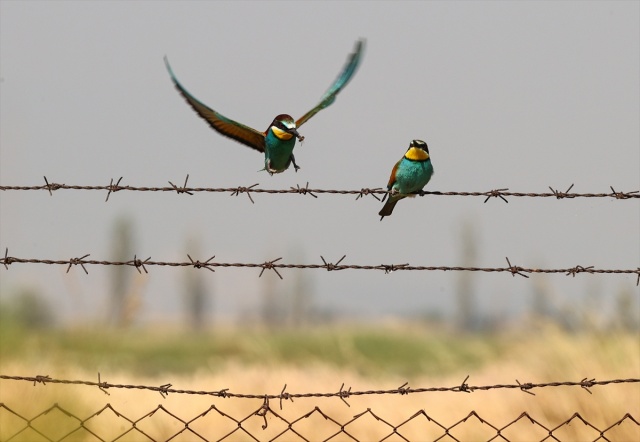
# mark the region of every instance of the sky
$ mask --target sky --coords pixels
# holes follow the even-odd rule
[[[308,183],[311,188],[353,189],[385,187],[392,167],[415,137],[428,142],[435,173],[425,191],[484,191],[501,188],[524,192],[546,192],[548,187],[579,192],[640,191],[640,2],[24,2],[0,1],[0,185],[41,185],[43,181],[81,185],[104,185],[123,176],[122,185],[153,186],[183,183],[187,173],[193,187],[232,187],[259,184],[261,188],[284,189]],[[381,222],[377,214],[382,204],[370,196],[356,201],[353,196],[254,195],[255,205],[245,195],[118,192],[105,201],[105,191],[0,192],[0,249],[20,258],[67,259],[90,253],[92,259],[112,259],[114,223],[123,218],[133,223],[135,255],[160,261],[187,261],[186,253],[203,261],[259,263],[280,257],[285,264],[335,262],[345,254],[344,264],[466,265],[461,239],[464,226],[471,226],[478,249],[475,266],[505,267],[505,256],[518,266],[549,268],[585,267],[634,269],[640,266],[640,200],[510,198],[508,204],[496,199],[428,196],[399,202],[393,215]],[[283,280],[248,269],[219,269],[214,273],[200,270],[213,301],[207,313],[216,320],[234,319],[259,309],[269,286],[286,293],[304,276],[315,308],[360,318],[391,317],[432,312],[453,313],[460,273],[282,270]],[[172,86],[162,60],[166,54],[179,80],[197,98],[228,117],[263,131],[280,112],[299,117],[315,105],[337,75],[359,37],[367,40],[361,67],[333,105],[317,114],[299,130],[306,140],[294,150],[301,170],[268,176],[261,155],[215,132],[190,109]],[[639,294],[634,275],[535,275],[530,278],[474,273],[471,277],[478,311],[493,316],[525,310],[536,288],[545,287],[557,309],[573,309],[590,296],[606,311],[621,290]],[[5,299],[26,287],[40,292],[64,318],[91,321],[105,317],[112,268],[91,265],[88,276],[78,267],[15,264],[0,271],[0,295]],[[198,270],[153,267],[148,277],[139,277],[141,321],[180,319],[185,272]]]

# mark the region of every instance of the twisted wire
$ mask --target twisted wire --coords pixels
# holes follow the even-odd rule
[[[192,195],[199,192],[218,193],[228,193],[232,196],[236,196],[246,193],[253,204],[252,194],[296,194],[309,195],[315,198],[320,194],[339,195],[356,195],[356,200],[369,195],[379,200],[378,195],[384,195],[390,192],[381,188],[362,188],[358,190],[320,189],[309,188],[308,181],[304,187],[297,185],[288,189],[270,189],[258,188],[258,183],[248,186],[226,187],[215,188],[209,187],[187,187],[189,175],[187,175],[183,185],[179,186],[170,181],[168,186],[141,186],[119,185],[123,178],[119,178],[116,182],[112,179],[108,185],[72,185],[50,182],[44,177],[45,184],[41,185],[17,186],[0,186],[0,191],[48,191],[51,196],[55,190],[107,191],[106,202],[112,193],[122,191],[151,192],[172,192]],[[417,194],[421,196],[445,196],[484,197],[486,202],[492,198],[499,198],[506,202],[508,197],[554,198],[559,199],[590,198],[612,198],[617,200],[634,199],[640,198],[640,191],[618,192],[610,185],[610,192],[588,193],[571,192],[573,184],[565,191],[561,191],[549,186],[550,192],[515,192],[505,188],[494,189],[486,191],[422,191]]]
[[[356,264],[341,264],[347,255],[342,256],[336,263],[328,262],[321,256],[323,264],[295,264],[281,263],[279,258],[261,263],[246,263],[214,262],[215,255],[205,261],[195,260],[187,254],[189,261],[176,262],[154,261],[149,257],[143,260],[134,255],[133,259],[128,261],[115,261],[87,259],[90,254],[68,259],[59,259],[21,258],[9,256],[7,247],[4,257],[0,258],[0,262],[7,270],[9,265],[18,264],[38,264],[67,266],[67,272],[74,266],[80,265],[84,272],[88,274],[87,266],[93,265],[110,266],[125,266],[134,267],[140,272],[148,273],[147,267],[155,266],[166,267],[192,267],[198,269],[205,268],[213,272],[219,267],[256,268],[261,269],[259,277],[267,270],[272,270],[283,280],[282,274],[277,269],[321,269],[329,271],[354,270],[371,270],[382,271],[387,274],[397,271],[459,271],[501,273],[509,273],[513,276],[517,275],[527,278],[529,274],[561,274],[574,277],[579,273],[596,274],[637,274],[636,284],[640,284],[640,267],[633,269],[606,269],[580,265],[564,268],[530,268],[513,265],[506,257],[507,267],[473,267],[451,266],[415,266],[407,263],[397,264],[364,265]]]

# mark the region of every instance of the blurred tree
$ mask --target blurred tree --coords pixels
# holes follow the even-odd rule
[[[291,296],[290,317],[290,322],[293,327],[297,328],[308,324],[313,313],[312,306],[313,291],[313,286],[308,273],[304,271],[294,272],[294,279]],[[304,255],[301,251],[293,251],[290,255],[294,257],[295,262],[305,262]]]
[[[640,330],[640,304],[634,295],[632,289],[624,288],[618,292],[616,299],[616,306],[613,321],[613,327],[616,329],[636,332]]]
[[[307,275],[303,270],[295,274],[292,291],[290,312],[291,318],[291,323],[294,328],[298,328],[309,323],[311,310],[310,308],[311,300],[311,289]]]
[[[3,302],[0,306],[0,320],[3,325],[15,324],[30,329],[44,329],[52,327],[55,323],[54,314],[50,304],[34,289],[26,288],[15,293],[8,301]]]
[[[541,275],[531,280],[532,294],[531,301],[529,306],[530,312],[530,317],[534,323],[541,325],[548,321],[552,320],[554,315],[554,310],[550,300],[553,299],[551,288],[545,275]]]
[[[189,267],[185,269],[184,290],[184,299],[186,310],[187,327],[191,328],[193,331],[200,332],[205,328],[209,313],[211,308],[212,298],[209,294],[205,283],[205,272],[208,276],[214,274],[204,269],[196,269]],[[187,241],[187,254],[195,260],[205,261],[201,257],[201,241],[197,240],[191,236]]]
[[[580,321],[580,325],[583,330],[597,330],[602,328],[604,319],[606,319],[603,314],[604,308],[602,296],[602,286],[598,279],[596,279],[588,284],[584,298],[580,304],[580,310],[581,316]]]
[[[262,323],[268,328],[272,329],[282,327],[286,319],[287,315],[283,301],[281,281],[273,271],[265,271],[261,279],[263,280],[262,313]]]
[[[113,266],[111,270],[111,298],[108,321],[113,324],[119,327],[123,327],[129,325],[133,320],[139,305],[139,300],[135,298],[135,294],[132,288],[132,269],[128,266]],[[117,219],[114,225],[112,237],[112,249],[111,256],[114,261],[119,261],[123,262],[130,261],[134,256],[133,225],[131,219],[127,217],[122,217]]]
[[[473,285],[473,276],[472,272],[459,272],[456,295],[456,299],[457,311],[455,316],[456,328],[463,331],[473,331],[478,329],[480,325],[480,319],[477,313]],[[462,266],[468,267],[475,266],[477,261],[477,235],[473,224],[471,220],[467,219],[462,224],[460,239],[461,251],[462,256],[461,260]]]

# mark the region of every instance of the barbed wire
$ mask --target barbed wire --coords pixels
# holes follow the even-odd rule
[[[170,394],[180,394],[209,396],[225,398],[278,400],[282,410],[282,401],[292,401],[297,398],[339,398],[348,406],[346,399],[355,396],[380,395],[404,395],[431,392],[457,392],[472,393],[476,391],[485,391],[497,389],[517,389],[529,394],[536,395],[530,390],[553,387],[580,387],[592,395],[590,388],[614,384],[625,384],[640,383],[640,378],[617,379],[598,381],[594,379],[585,378],[580,381],[571,381],[536,383],[515,381],[517,383],[474,386],[467,383],[469,376],[464,379],[461,384],[453,386],[427,387],[415,388],[409,387],[407,382],[394,389],[386,389],[355,391],[350,387],[345,388],[344,382],[338,391],[332,392],[293,393],[286,392],[287,386],[286,383],[279,394],[255,394],[235,393],[226,388],[214,391],[174,389],[170,383],[157,386],[122,384],[115,384],[100,380],[102,376],[98,372],[98,381],[55,379],[47,375],[25,376],[0,375],[0,380],[33,382],[33,386],[51,384],[80,385],[98,387],[101,391],[108,395],[107,389],[147,390],[157,392],[164,398]]]
[[[599,428],[577,412],[561,422],[544,424],[526,410],[504,425],[492,424],[474,409],[457,421],[449,425],[435,418],[422,409],[398,424],[393,424],[380,413],[368,408],[341,422],[317,406],[296,418],[288,418],[275,411],[266,400],[262,405],[245,416],[237,418],[213,404],[191,419],[185,419],[161,404],[139,418],[130,418],[121,410],[108,403],[98,410],[84,418],[56,403],[29,419],[0,402],[0,408],[19,421],[6,431],[7,438],[1,440],[9,442],[29,430],[48,440],[62,441],[77,432],[88,433],[101,441],[120,440],[127,435],[143,435],[148,441],[173,440],[183,433],[202,441],[225,440],[233,435],[256,440],[278,440],[286,434],[302,441],[320,440],[317,433],[318,427],[310,427],[309,422],[316,414],[320,419],[316,425],[324,424],[326,436],[325,441],[332,440],[337,436],[344,435],[353,441],[368,440],[375,434],[376,440],[401,439],[408,442],[412,436],[417,434],[420,440],[463,440],[470,436],[464,433],[471,431],[475,439],[479,438],[478,429],[486,441],[498,439],[509,442],[512,433],[517,440],[522,440],[523,434],[532,435],[539,432],[544,439],[561,440],[561,429],[579,421],[595,440],[611,441],[608,437],[620,436],[620,429],[612,435],[606,433],[626,425],[624,434],[633,438],[640,423],[628,412],[616,421],[609,421]],[[55,410],[59,412],[56,426],[65,430],[49,433],[40,420],[45,421],[44,415],[55,414]],[[160,416],[164,424],[161,429],[150,427],[152,416]],[[356,425],[358,421],[368,422],[368,416],[377,423],[375,432],[370,425],[364,427]],[[472,430],[465,430],[464,425],[478,423],[481,427],[474,426]],[[105,426],[105,421],[109,419],[118,425]],[[207,419],[216,420],[216,425],[206,425]],[[265,433],[269,427],[270,419],[273,430]],[[253,417],[261,418],[257,423]],[[168,424],[173,423],[173,430]]]
[[[87,265],[116,266],[126,266],[135,267],[139,273],[148,273],[147,267],[154,266],[206,268],[214,273],[217,267],[261,268],[259,275],[260,278],[265,270],[273,270],[279,278],[284,279],[278,269],[324,269],[328,271],[353,270],[372,270],[383,271],[387,274],[397,271],[462,271],[500,273],[508,273],[528,278],[528,274],[562,274],[574,276],[581,273],[596,274],[638,274],[636,285],[640,284],[640,267],[633,269],[603,269],[579,265],[567,268],[544,269],[538,268],[529,268],[513,265],[507,256],[507,267],[471,267],[449,266],[413,266],[407,263],[399,264],[364,265],[352,264],[340,264],[346,258],[345,254],[335,263],[328,262],[321,256],[323,264],[292,264],[280,263],[281,257],[261,263],[242,263],[214,262],[215,255],[205,261],[195,260],[187,253],[189,261],[177,262],[151,261],[151,256],[143,260],[134,255],[132,260],[124,261],[88,260],[89,254],[64,260],[57,260],[33,258],[20,258],[9,256],[7,247],[4,257],[0,258],[0,262],[8,271],[8,266],[16,263],[29,264],[39,264],[67,266],[67,274],[72,266],[80,265],[86,274],[88,274]]]
[[[288,189],[270,189],[258,188],[258,183],[248,186],[227,187],[223,188],[199,187],[186,187],[190,175],[187,175],[183,185],[179,186],[168,180],[170,186],[156,187],[120,185],[123,177],[114,182],[113,178],[108,185],[70,185],[51,182],[44,176],[45,185],[15,186],[0,186],[0,191],[25,191],[46,190],[53,196],[53,191],[64,190],[108,191],[105,201],[109,201],[110,194],[121,191],[158,192],[172,192],[192,195],[199,192],[220,193],[229,193],[232,197],[245,193],[254,204],[252,194],[296,194],[309,195],[315,198],[320,194],[341,195],[356,195],[356,200],[368,195],[380,200],[378,196],[390,193],[382,188],[363,188],[356,190],[314,189],[309,187],[309,182],[303,187],[297,185]],[[530,197],[563,199],[584,198],[611,198],[619,200],[640,198],[640,191],[619,192],[609,185],[611,192],[595,193],[584,193],[570,192],[574,185],[573,183],[565,192],[553,188],[549,185],[550,192],[537,193],[533,192],[513,192],[506,188],[493,189],[488,191],[422,191],[417,194],[421,196],[445,196],[484,197],[486,202],[491,198],[499,198],[508,203],[507,197]]]

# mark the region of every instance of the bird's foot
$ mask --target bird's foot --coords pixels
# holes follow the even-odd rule
[[[383,202],[388,198],[392,198],[390,197],[397,195],[399,192],[394,188],[390,188],[384,195],[381,201]]]
[[[296,164],[294,155],[292,153],[291,158],[291,162],[293,165],[296,173],[301,167]]]

